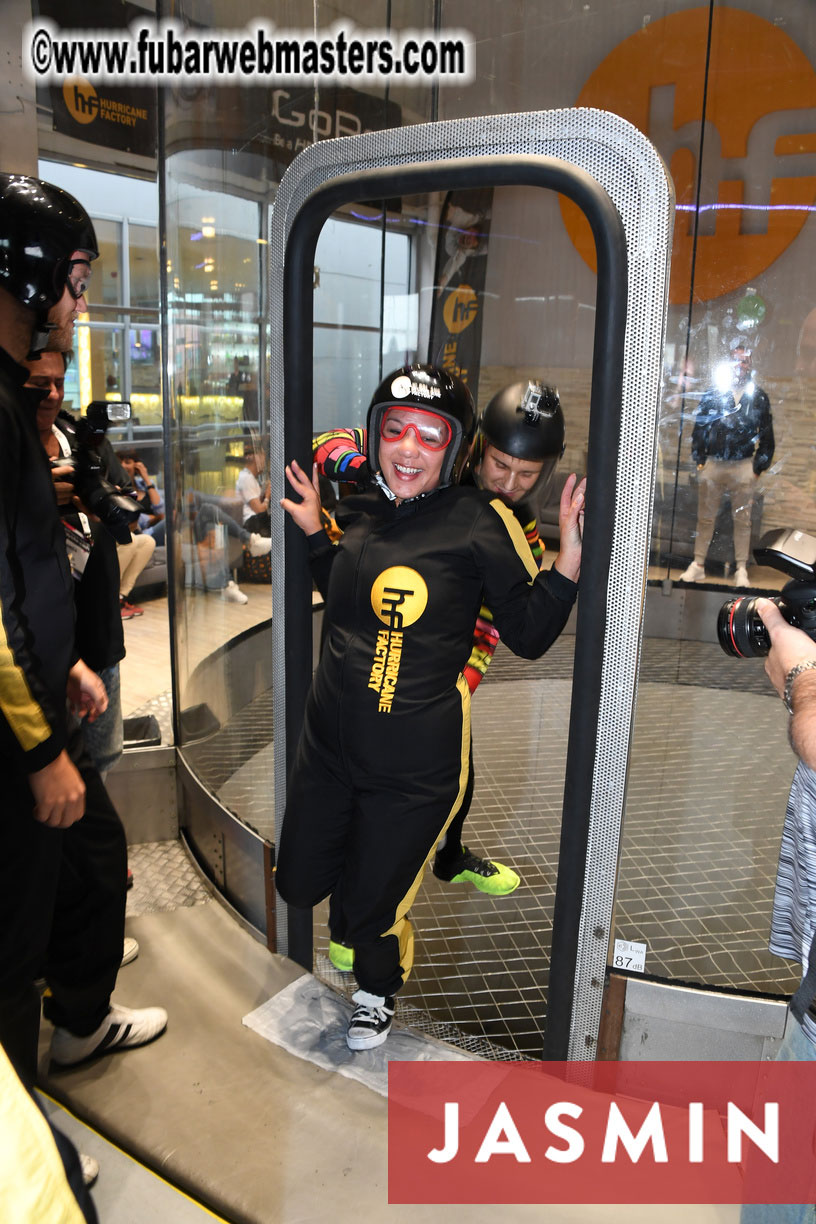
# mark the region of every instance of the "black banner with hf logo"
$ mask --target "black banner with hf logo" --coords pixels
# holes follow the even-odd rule
[[[72,77],[48,89],[55,131],[95,145],[148,157],[155,157],[157,152],[157,90],[155,86],[128,86],[95,85],[83,77]],[[155,20],[155,13],[123,0],[84,0],[80,6],[73,0],[37,0],[38,15],[51,20],[62,29],[111,30],[126,31],[131,21]]]
[[[493,188],[477,188],[449,192],[443,206],[437,243],[433,306],[430,331],[429,362],[459,376],[476,395],[481,358],[482,318]]]

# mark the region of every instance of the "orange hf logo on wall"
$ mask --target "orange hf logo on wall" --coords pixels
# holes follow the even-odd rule
[[[807,56],[781,28],[754,14],[725,6],[680,11],[647,25],[617,46],[590,76],[575,103],[621,114],[650,138],[671,170],[677,199],[670,301],[686,304],[690,292],[698,173],[700,182],[694,278],[695,300],[710,300],[745,285],[766,269],[791,245],[808,219],[816,196],[816,74]],[[588,224],[576,206],[562,198],[562,214],[571,238],[584,259],[595,269],[595,250]],[[706,92],[705,72],[711,15],[710,68]]]
[[[83,124],[91,123],[99,115],[100,107],[99,99],[95,89],[91,83],[84,78],[72,77],[65,80],[62,90],[64,100],[69,113],[76,122]]]

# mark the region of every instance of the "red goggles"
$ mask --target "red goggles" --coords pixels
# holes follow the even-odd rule
[[[452,430],[448,421],[433,412],[420,409],[395,406],[386,409],[381,416],[379,430],[381,439],[387,442],[396,442],[402,439],[408,431],[412,430],[419,445],[431,451],[444,450],[450,443],[452,436]]]

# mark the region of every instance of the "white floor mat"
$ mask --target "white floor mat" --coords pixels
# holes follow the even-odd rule
[[[243,1024],[294,1055],[361,1082],[383,1096],[387,1095],[388,1061],[470,1061],[474,1056],[410,1029],[399,1027],[399,1000],[392,1029],[386,1042],[373,1050],[353,1053],[346,1044],[346,1032],[352,1009],[349,1002],[307,973],[243,1018]]]

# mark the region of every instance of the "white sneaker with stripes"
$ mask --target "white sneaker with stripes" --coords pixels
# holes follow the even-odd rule
[[[65,1028],[55,1027],[50,1049],[51,1061],[58,1066],[71,1066],[97,1056],[118,1050],[138,1047],[152,1041],[165,1030],[167,1023],[167,1012],[161,1008],[130,1009],[112,1003],[108,1014],[97,1029],[89,1036],[76,1036]]]

